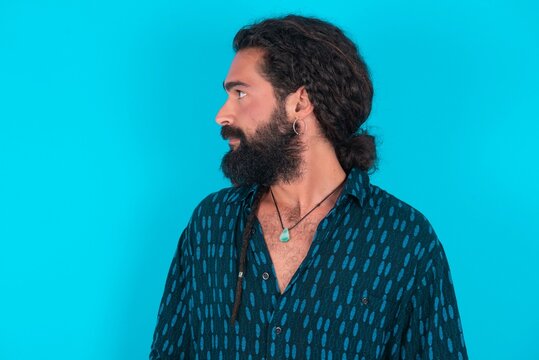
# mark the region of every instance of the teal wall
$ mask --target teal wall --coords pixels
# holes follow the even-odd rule
[[[370,180],[420,210],[429,218],[444,245],[451,266],[470,357],[476,359],[538,359],[537,335],[539,282],[538,277],[539,231],[536,223],[539,176],[536,139],[539,133],[539,6],[537,1],[277,1],[193,2],[188,5],[178,1],[54,1],[0,0],[0,359],[146,359],[166,274],[178,238],[195,205],[208,193],[228,185],[219,170],[220,160],[227,147],[213,118],[225,97],[221,86],[233,55],[230,41],[240,26],[264,17],[292,12],[323,17],[342,27],[357,43],[371,69],[376,95],[369,129],[379,139],[380,169]]]

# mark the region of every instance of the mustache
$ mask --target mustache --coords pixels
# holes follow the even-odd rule
[[[241,129],[233,127],[229,125],[224,125],[221,129],[221,135],[224,140],[225,140],[232,137],[233,138],[238,138],[241,140],[245,140],[245,135]]]

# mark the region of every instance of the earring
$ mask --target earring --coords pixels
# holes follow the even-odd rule
[[[302,133],[299,133],[296,128],[296,125],[299,119],[297,118],[296,117],[293,123],[293,130],[296,134],[297,135],[302,135],[305,131],[306,125],[304,120],[301,120],[301,121],[303,124],[303,129],[304,129]]]

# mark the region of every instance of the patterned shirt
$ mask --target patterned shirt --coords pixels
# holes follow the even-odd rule
[[[256,217],[248,249],[241,302],[235,325],[230,324],[237,277],[237,262],[242,234],[258,185],[226,188],[207,196],[196,208],[181,235],[167,277],[151,348],[150,359],[449,359],[468,359],[448,262],[442,246],[428,220],[417,210],[370,182],[367,173],[354,168],[348,174],[343,190],[333,208],[319,224],[307,254],[282,295],[260,225]]]

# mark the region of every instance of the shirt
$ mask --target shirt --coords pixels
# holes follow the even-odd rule
[[[307,254],[282,294],[279,289],[276,276],[260,225],[256,217],[247,254],[241,305],[234,326],[230,324],[238,273],[237,264],[242,234],[258,185],[225,188],[209,195],[197,206],[181,235],[168,272],[150,352],[150,359],[429,359],[468,359],[455,293],[447,260],[442,246],[430,223],[422,213],[370,182],[367,172],[354,168],[347,175],[345,185],[334,206],[319,224]]]

